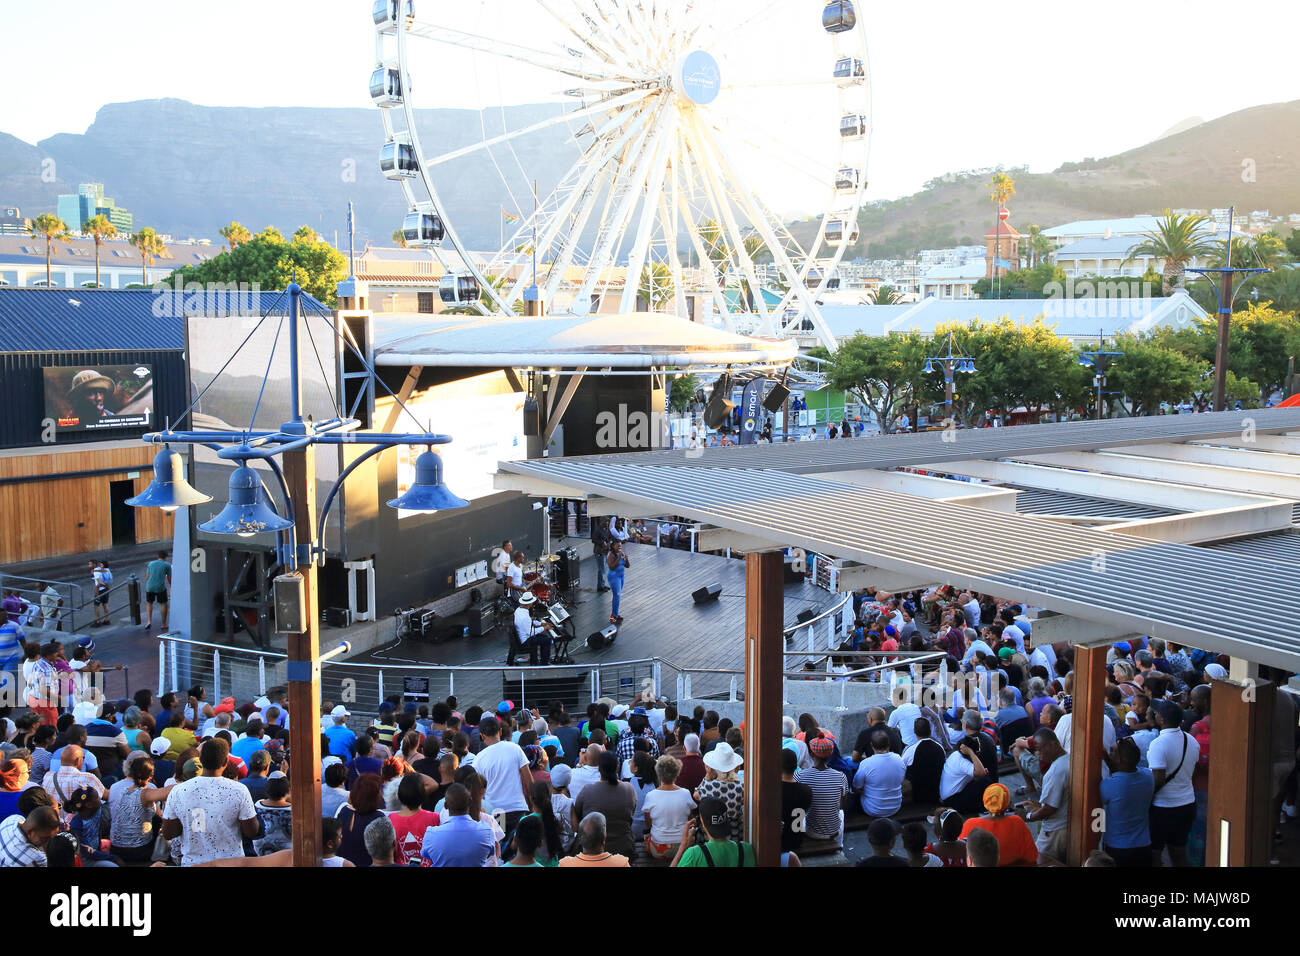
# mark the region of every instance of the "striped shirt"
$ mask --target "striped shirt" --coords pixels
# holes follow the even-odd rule
[[[813,795],[807,818],[807,834],[815,838],[836,838],[839,830],[839,813],[843,798],[849,791],[847,777],[843,772],[829,768],[819,769],[814,766],[799,771],[795,776],[796,782],[807,784],[811,789]]]
[[[24,818],[18,814],[14,814],[0,822],[0,867],[43,867],[47,865],[45,852],[30,843],[21,828]]]

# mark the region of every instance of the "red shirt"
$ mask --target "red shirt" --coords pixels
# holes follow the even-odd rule
[[[434,811],[420,810],[409,816],[405,816],[398,812],[389,813],[389,819],[396,832],[396,846],[394,854],[394,864],[407,865],[409,859],[418,859],[426,828],[439,826],[440,820],[439,815]]]

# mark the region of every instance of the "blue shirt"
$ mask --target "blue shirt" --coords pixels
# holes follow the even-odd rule
[[[432,866],[443,867],[482,867],[493,854],[495,841],[490,830],[479,823],[471,820],[467,814],[451,815],[437,827],[430,827],[425,832],[420,853],[421,858]]]
[[[334,725],[323,731],[329,740],[329,750],[330,754],[337,756],[346,761],[352,758],[352,750],[357,736],[345,725]]]
[[[1137,848],[1151,845],[1148,825],[1149,813],[1154,791],[1154,779],[1150,769],[1140,768],[1131,773],[1116,773],[1101,781],[1100,792],[1105,815],[1104,844],[1118,849]]]
[[[1023,707],[1018,704],[1010,706],[1001,706],[996,713],[995,718],[995,724],[999,729],[1011,722],[1028,718],[1028,714]]]
[[[264,736],[259,738],[245,736],[235,742],[231,748],[231,754],[238,757],[247,764],[252,755],[260,750],[265,750],[270,739]]]

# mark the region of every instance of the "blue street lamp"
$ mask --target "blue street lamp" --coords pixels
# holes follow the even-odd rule
[[[978,371],[973,358],[961,354],[959,350],[954,353],[953,334],[951,330],[947,334],[947,350],[946,355],[927,357],[924,371],[928,374],[943,371],[945,386],[945,404],[949,419],[955,418],[953,404],[955,396],[954,383],[956,373],[972,374]]]
[[[1104,396],[1113,393],[1105,390],[1106,382],[1106,374],[1110,367],[1125,354],[1120,351],[1105,350],[1104,330],[1099,330],[1099,345],[1097,349],[1081,351],[1078,365],[1095,370],[1094,382],[1097,392],[1095,419],[1100,420],[1103,414]]]
[[[451,493],[442,482],[442,463],[431,447],[451,442],[450,436],[429,433],[399,434],[359,431],[360,421],[336,416],[320,423],[302,416],[301,358],[298,332],[302,291],[296,283],[289,284],[290,420],[273,429],[218,430],[164,431],[144,435],[144,441],[165,446],[155,459],[153,482],[128,504],[171,510],[212,500],[186,483],[180,456],[167,447],[170,443],[200,445],[216,450],[217,457],[237,464],[229,479],[230,499],[218,514],[198,527],[209,533],[249,536],[272,531],[277,535],[277,556],[286,573],[276,580],[277,598],[282,581],[287,594],[299,596],[304,632],[289,634],[286,674],[290,690],[290,710],[295,716],[289,733],[295,771],[291,778],[291,800],[301,810],[293,816],[294,866],[318,866],[320,858],[320,739],[312,716],[319,711],[319,665],[317,590],[317,562],[325,560],[324,535],[327,517],[345,480],[365,461],[390,447],[422,444],[427,450],[417,458],[415,482],[406,493],[388,502],[388,506],[422,513],[464,507],[469,503]],[[370,446],[342,471],[326,498],[317,523],[311,523],[315,446]],[[274,509],[257,471],[250,464],[256,460],[265,463],[278,485],[285,509],[284,517]],[[341,338],[379,385],[387,389],[362,354]],[[265,321],[282,297],[260,319]]]

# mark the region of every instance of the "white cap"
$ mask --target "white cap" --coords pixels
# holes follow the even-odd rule
[[[335,706],[330,713],[330,716],[335,718],[351,716],[350,712],[341,704]]]
[[[618,704],[610,708],[610,715],[617,719],[623,717],[628,711],[627,705]]]
[[[252,704],[260,710],[264,710],[272,705],[268,697],[264,695],[257,697]]]
[[[169,751],[171,744],[167,738],[161,736],[151,741],[150,750],[153,755],[159,757],[163,756]]]
[[[99,710],[97,705],[89,701],[84,701],[77,704],[73,709],[73,714],[75,722],[80,725],[84,725],[98,716]]]

